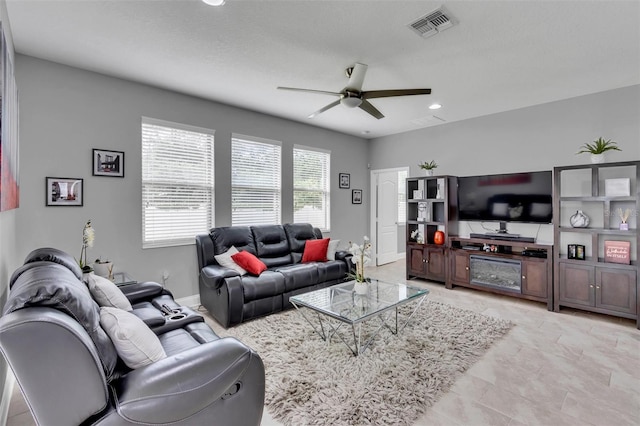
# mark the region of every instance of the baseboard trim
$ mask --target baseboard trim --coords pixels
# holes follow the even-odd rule
[[[7,364],[7,370],[4,387],[2,395],[2,399],[0,405],[0,425],[6,425],[8,417],[10,403],[12,398],[13,390],[15,379],[11,370]]]
[[[200,306],[200,297],[198,293],[197,295],[193,295],[182,298],[176,299],[176,303],[183,306],[187,306],[192,308],[196,308]]]

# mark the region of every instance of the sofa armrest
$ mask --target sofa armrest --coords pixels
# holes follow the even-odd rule
[[[341,251],[336,251],[335,255],[335,259],[344,261],[348,264],[352,264],[351,263],[350,259],[354,256],[349,252],[344,250],[339,250]]]
[[[163,293],[163,287],[161,284],[154,282],[140,282],[124,285],[119,287],[129,301],[133,304],[143,300],[148,300]]]
[[[349,252],[345,250],[340,250],[342,251],[336,251],[335,255],[335,259],[344,261],[347,265],[348,274],[349,273],[355,273],[355,265],[352,261],[352,259],[353,255]]]
[[[237,398],[248,399],[241,401],[248,410],[256,410],[256,415],[261,419],[264,402],[265,376],[263,363],[259,356],[248,347],[234,338],[222,338],[187,350],[131,372],[114,385],[116,390],[119,414],[130,421],[152,424],[164,424],[184,420],[195,414],[212,406],[221,399]]]
[[[200,274],[203,281],[207,286],[213,289],[218,289],[224,285],[226,278],[235,277],[239,277],[240,275],[238,272],[232,269],[221,266],[215,265],[209,265],[202,268]]]

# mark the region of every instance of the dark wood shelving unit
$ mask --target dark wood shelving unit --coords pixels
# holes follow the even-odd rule
[[[409,177],[406,182],[407,191],[406,262],[406,279],[421,278],[442,282],[446,282],[448,273],[447,250],[450,235],[457,233],[457,177],[443,175],[439,176]],[[444,233],[444,244],[435,244],[434,237],[437,230]],[[410,235],[418,229],[424,238],[423,242],[419,242]]]
[[[554,310],[559,311],[563,306],[600,313],[634,319],[640,330],[640,274],[638,256],[640,244],[639,220],[640,204],[640,161],[579,165],[554,168],[554,240],[557,249],[554,258]],[[605,262],[604,241],[616,239],[630,242],[630,264]],[[606,179],[629,179],[629,195],[611,196],[605,193]],[[584,210],[592,218],[587,228],[574,228],[569,225],[569,216],[575,209]],[[580,244],[585,246],[588,256],[583,260],[568,258],[567,244]],[[615,212],[618,208],[631,209],[632,213],[628,220],[629,230],[619,230]],[[580,187],[575,183],[589,180],[591,185]]]

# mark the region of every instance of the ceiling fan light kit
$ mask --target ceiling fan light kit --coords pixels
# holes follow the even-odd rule
[[[387,90],[361,91],[368,66],[365,64],[357,63],[352,67],[348,67],[345,71],[349,81],[346,87],[340,92],[333,92],[318,90],[287,87],[279,86],[278,89],[283,90],[297,91],[338,96],[340,99],[331,103],[309,115],[308,118],[313,118],[322,113],[340,104],[348,108],[359,108],[366,112],[377,119],[381,119],[385,116],[367,100],[370,99],[403,96],[431,94],[431,89],[405,89]]]

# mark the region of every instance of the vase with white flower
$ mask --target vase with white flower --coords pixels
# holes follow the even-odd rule
[[[411,239],[420,244],[424,243],[424,238],[421,232],[417,229],[411,232]]]
[[[354,289],[357,294],[366,294],[368,286],[367,285],[367,280],[364,273],[364,267],[369,264],[371,260],[371,256],[370,252],[371,248],[371,244],[369,238],[365,235],[362,246],[354,243],[349,242],[348,252],[353,255],[352,260],[355,265],[355,273],[351,273],[349,276],[355,280]]]
[[[94,230],[91,225],[91,220],[88,220],[85,225],[83,229],[82,245],[80,257],[77,262],[83,273],[83,274],[92,272],[93,268],[88,264],[87,259],[87,248],[92,247],[94,242],[95,236]]]

